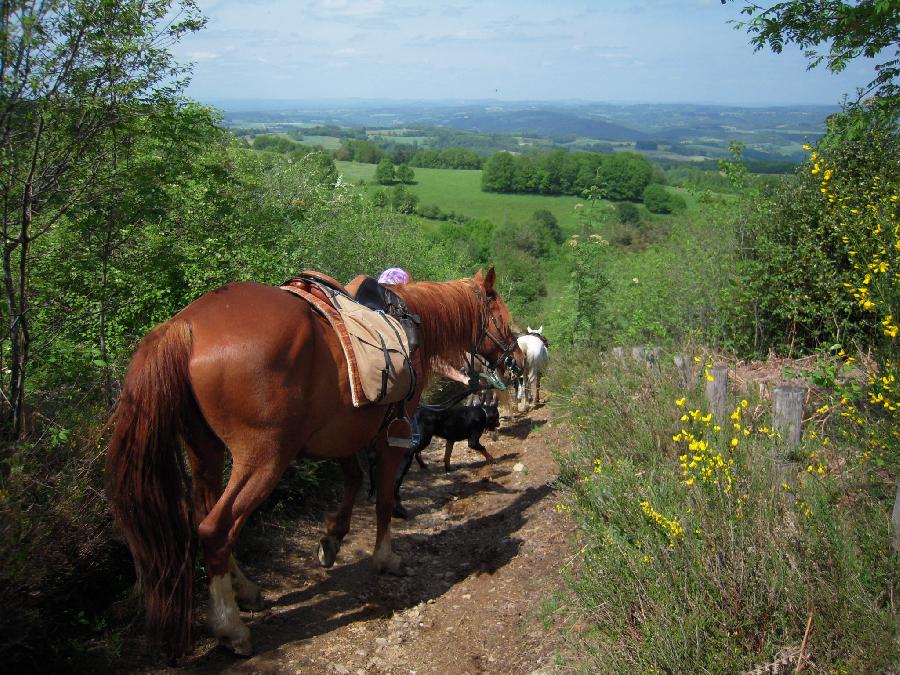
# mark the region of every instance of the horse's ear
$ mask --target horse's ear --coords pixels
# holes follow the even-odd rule
[[[491,266],[488,271],[484,279],[484,286],[486,293],[490,296],[495,295],[494,285],[496,278],[494,266]]]
[[[474,276],[475,281],[479,283],[479,284],[483,284],[483,270],[479,269]]]
[[[541,325],[537,330],[536,332],[539,334],[542,334],[543,330],[543,325]]]
[[[528,333],[532,333],[534,332],[532,328],[531,328],[529,324],[527,328]]]

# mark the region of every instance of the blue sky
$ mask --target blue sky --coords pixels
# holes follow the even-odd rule
[[[726,23],[738,17],[739,2],[722,5],[719,0],[502,0],[460,1],[352,0],[198,0],[209,21],[206,30],[187,37],[175,48],[178,59],[196,64],[188,94],[201,100],[362,98],[435,100],[494,99],[502,101],[579,99],[591,101],[664,103],[685,102],[749,105],[833,104],[872,78],[871,61],[862,59],[837,76],[820,68],[809,72],[799,50],[754,53],[747,34]]]

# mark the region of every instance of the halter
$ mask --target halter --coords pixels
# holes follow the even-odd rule
[[[483,356],[490,371],[496,371],[501,364],[515,371],[519,368],[510,354],[517,347],[517,342],[514,336],[509,344],[504,344],[498,335],[492,332],[488,325],[487,312],[487,300],[482,295],[481,287],[474,280],[470,280],[480,308],[480,325],[478,334],[473,334],[473,341],[472,348],[469,353],[469,362],[468,367],[470,380],[469,384],[471,389],[476,390],[478,378],[475,369],[475,357],[478,344],[485,338],[489,339],[501,350],[501,354],[493,363]],[[489,314],[490,321],[498,333],[503,333],[495,315]]]
[[[466,389],[439,404],[420,404],[419,407],[434,411],[442,411],[448,409],[470,394],[476,393],[480,390],[478,373],[475,368],[475,359],[480,358],[484,360],[489,370],[493,372],[502,364],[521,375],[519,367],[511,356],[511,352],[518,346],[514,335],[509,345],[504,344],[501,339],[490,330],[486,316],[486,302],[482,295],[480,286],[474,280],[469,279],[479,303],[480,321],[479,332],[473,335],[472,347],[469,351],[469,357],[467,367],[469,378],[469,382]],[[477,346],[486,337],[502,350],[501,356],[492,363],[485,357],[477,353]],[[491,322],[498,332],[502,332],[495,316],[491,313],[490,318]]]

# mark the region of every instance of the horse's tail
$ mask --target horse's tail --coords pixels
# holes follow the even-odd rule
[[[144,591],[147,632],[154,644],[162,645],[172,657],[184,653],[191,645],[191,635],[195,542],[192,509],[179,438],[186,409],[192,397],[187,370],[192,342],[190,324],[176,320],[161,325],[148,334],[137,350],[126,375],[121,396],[112,420],[115,424],[106,462],[106,487],[114,515],[125,535],[134,560],[138,581]]]

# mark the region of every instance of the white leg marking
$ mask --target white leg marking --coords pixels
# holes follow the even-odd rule
[[[213,634],[239,655],[249,655],[253,653],[249,629],[241,622],[232,584],[230,573],[212,577],[210,583],[209,623]]]
[[[379,547],[375,552],[373,558],[377,572],[386,572],[395,574],[399,574],[402,564],[402,559],[392,551],[390,526],[388,528]]]

